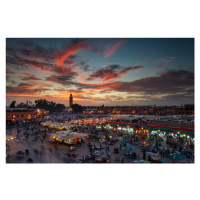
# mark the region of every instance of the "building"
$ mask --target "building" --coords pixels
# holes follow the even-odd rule
[[[49,112],[43,109],[26,108],[6,108],[6,123],[9,124],[17,124],[22,122],[33,121],[37,118],[39,118],[47,114]]]
[[[179,115],[194,115],[194,105],[192,104],[193,105],[189,104],[186,104],[183,106],[176,107],[176,114]]]
[[[73,99],[72,94],[70,94],[69,101],[69,105],[70,109],[73,103]]]
[[[19,108],[6,108],[6,120],[7,124],[13,124],[18,123],[22,121],[31,121],[36,118],[36,113],[35,109]]]

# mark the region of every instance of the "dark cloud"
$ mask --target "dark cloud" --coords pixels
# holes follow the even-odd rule
[[[72,73],[68,73],[67,75],[53,75],[49,77],[46,78],[46,81],[48,81],[60,84],[65,86],[70,85],[76,85],[80,86],[81,84],[74,82],[72,80],[76,75],[76,73],[74,72],[70,72]]]
[[[118,65],[110,65],[108,66],[107,66],[96,71],[91,74],[89,78],[85,79],[88,81],[91,81],[96,79],[99,78],[103,79],[105,81],[111,80],[113,79],[120,78],[130,71],[133,70],[144,68],[141,66],[136,66],[126,67],[122,67]]]
[[[90,44],[88,40],[82,40],[78,39],[80,40],[74,40],[72,43],[61,50],[50,48],[45,48],[38,46],[34,46],[30,48],[7,48],[6,57],[6,62],[7,66],[13,67],[15,70],[26,69],[34,68],[42,70],[44,72],[55,72],[61,74],[66,74],[70,72],[74,69],[75,63],[76,62],[78,62],[83,69],[83,70],[88,71],[90,67],[85,64],[90,60],[80,60],[80,56],[75,55],[73,55],[82,50],[96,51]]]
[[[19,83],[21,84],[17,84],[19,85],[15,87],[11,86],[6,86],[6,93],[7,95],[14,94],[19,94],[17,95],[24,94],[35,94],[43,92],[48,90],[50,89],[40,88],[34,88],[35,85],[30,83]]]
[[[51,62],[54,61],[55,56],[56,54],[55,50],[51,48],[47,49],[43,48],[39,46],[37,46],[33,49],[21,49],[17,50],[17,52],[20,56],[29,57],[32,59],[37,58],[42,59],[47,62]]]
[[[187,87],[193,88],[194,84],[194,73],[188,71],[182,70],[178,70],[180,71],[168,71],[160,74],[160,76],[150,77],[145,78],[138,80],[126,83],[117,88],[117,91],[125,92],[141,92],[149,94],[159,94],[170,93],[187,91]]]
[[[110,90],[114,90],[123,84],[125,83],[123,82],[118,82],[103,84],[93,84],[81,83],[73,81],[73,77],[74,78],[76,74],[73,71],[71,74],[65,75],[59,75],[55,76],[53,75],[49,77],[46,78],[46,81],[50,81],[51,82],[60,84],[64,86],[76,86],[78,91],[80,91],[84,89],[92,89],[103,90],[107,90],[107,93]]]
[[[81,60],[79,64],[82,68],[84,66],[91,60],[88,59],[86,60]]]
[[[91,66],[87,63],[91,60],[88,59],[86,60],[82,60],[78,63],[81,68],[84,72],[89,72],[93,70],[91,68],[90,70]]]
[[[7,66],[10,66],[14,68],[14,70],[27,69],[33,68],[41,70],[44,72],[55,72],[63,74],[66,74],[72,71],[74,65],[73,61],[69,59],[65,60],[63,66],[61,67],[56,66],[54,62],[53,56],[51,54],[51,50],[47,50],[46,53],[44,49],[42,51],[41,49],[29,50],[24,49],[22,50],[16,50],[16,51],[11,48],[7,48],[7,52],[6,61]]]
[[[82,67],[83,71],[87,72],[91,71],[90,66],[91,65],[86,65]]]
[[[142,69],[144,67],[142,66],[133,66],[131,67],[126,67],[120,71],[120,73],[125,74],[132,70]]]
[[[24,77],[22,80],[28,81],[37,80],[42,80],[35,75],[29,75],[31,76]]]

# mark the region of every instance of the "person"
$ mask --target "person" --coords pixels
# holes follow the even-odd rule
[[[124,158],[123,156],[121,163],[124,163]]]
[[[95,156],[92,157],[93,163],[95,162]]]
[[[25,149],[26,156],[27,155],[29,154],[29,150],[27,149]]]
[[[33,159],[29,157],[26,162],[29,163],[33,163]]]
[[[184,156],[186,156],[186,150],[184,146]]]
[[[101,142],[100,144],[100,150],[102,147]]]
[[[49,150],[51,154],[52,152],[52,148],[50,146]]]
[[[116,154],[119,154],[118,148],[116,148]]]

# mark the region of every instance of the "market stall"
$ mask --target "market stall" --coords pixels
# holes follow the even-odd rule
[[[44,122],[40,124],[44,127],[47,127],[52,129],[61,130],[65,130],[72,129],[70,128],[81,126],[77,124],[76,125],[68,123],[63,123],[55,122],[51,122],[47,121],[49,122]]]
[[[76,144],[84,142],[86,137],[89,134],[75,132],[65,131],[60,131],[58,132],[53,134],[49,137],[49,141],[52,142],[62,143],[70,145]]]

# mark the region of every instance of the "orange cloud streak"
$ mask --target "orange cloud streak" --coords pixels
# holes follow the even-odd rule
[[[63,65],[64,60],[68,57],[79,52],[80,51],[84,49],[92,51],[94,51],[94,50],[90,45],[89,47],[88,42],[89,41],[86,40],[73,44],[63,53],[62,54],[57,60],[56,63],[59,67]]]
[[[99,86],[96,87],[96,89],[102,89],[109,88],[113,88],[109,90],[114,90],[124,84],[123,82],[118,82],[120,83],[115,83],[106,85],[102,85],[102,87],[99,83]]]
[[[108,45],[107,46],[104,53],[104,57],[109,57],[110,56],[118,50],[120,46],[124,44],[126,42],[123,40],[121,40],[117,42],[111,46],[110,44]]]

